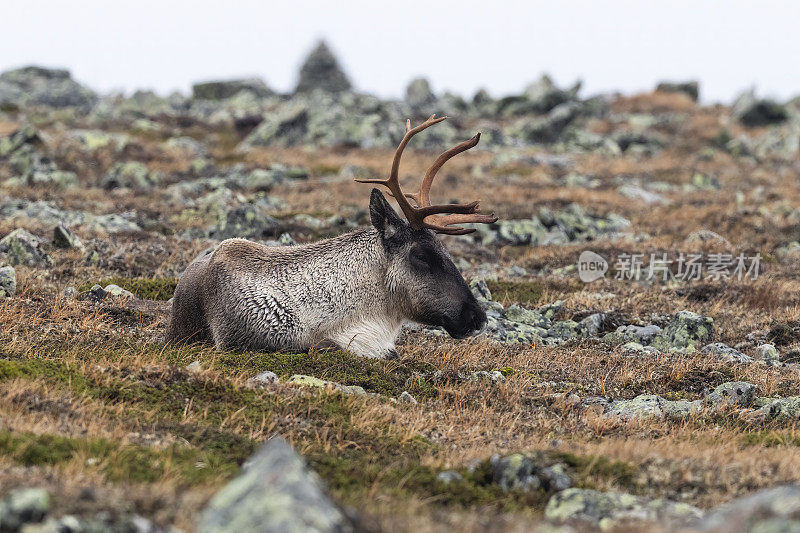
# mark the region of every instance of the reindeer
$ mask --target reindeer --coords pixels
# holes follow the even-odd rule
[[[437,172],[450,158],[479,144],[480,134],[442,153],[427,171],[416,194],[404,194],[398,182],[399,164],[404,149],[414,135],[447,118],[433,115],[413,129],[407,120],[405,135],[396,150],[388,179],[355,179],[361,183],[384,185],[401,208],[407,222],[401,219],[378,189],[372,188],[370,199],[371,227],[309,244],[286,247],[270,247],[239,238],[222,241],[213,253],[193,262],[182,275],[176,287],[167,335],[168,342],[211,342],[220,350],[302,350],[332,344],[362,356],[384,358],[396,357],[395,340],[403,324],[410,322],[443,327],[453,338],[463,338],[483,328],[486,316],[436,234],[463,235],[476,230],[454,224],[496,222],[496,216],[478,213],[479,203],[431,205],[430,189]]]

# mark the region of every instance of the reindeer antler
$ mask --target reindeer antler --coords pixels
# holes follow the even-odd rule
[[[436,173],[450,158],[477,145],[480,138],[480,133],[441,154],[426,173],[419,190],[416,194],[403,193],[399,184],[398,173],[400,160],[404,149],[413,136],[427,128],[446,119],[447,117],[435,118],[435,113],[421,124],[412,129],[410,119],[406,122],[406,132],[395,153],[389,177],[385,180],[377,179],[354,179],[360,183],[367,183],[384,185],[389,189],[390,193],[396,200],[412,228],[417,229],[427,228],[443,234],[456,235],[468,234],[476,230],[472,228],[448,227],[453,224],[474,223],[493,223],[498,219],[492,214],[478,214],[479,200],[466,204],[454,204],[430,205],[430,190]],[[415,201],[416,206],[410,205],[409,198]],[[442,212],[448,214],[441,216]]]

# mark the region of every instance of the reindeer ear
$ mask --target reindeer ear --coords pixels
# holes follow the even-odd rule
[[[407,225],[397,214],[388,202],[382,192],[373,187],[371,194],[370,201],[370,213],[371,221],[373,225],[384,240],[391,238],[406,227]]]

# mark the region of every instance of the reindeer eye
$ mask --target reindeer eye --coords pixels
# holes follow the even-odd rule
[[[410,251],[409,258],[411,265],[416,269],[426,271],[430,271],[433,267],[435,263],[435,257],[427,250],[425,248],[414,246]]]

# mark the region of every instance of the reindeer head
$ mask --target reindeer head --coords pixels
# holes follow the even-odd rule
[[[437,172],[450,158],[477,145],[480,134],[442,153],[427,171],[418,192],[414,194],[402,193],[398,179],[399,162],[405,147],[415,134],[445,119],[432,117],[412,130],[409,119],[406,126],[406,133],[395,153],[390,175],[386,180],[368,179],[355,179],[361,183],[374,183],[386,186],[406,217],[407,223],[401,219],[378,189],[372,189],[370,204],[371,220],[380,237],[388,260],[387,287],[411,318],[423,324],[444,327],[451,336],[460,339],[484,327],[486,316],[444,247],[434,234],[464,235],[476,230],[470,228],[450,227],[454,224],[473,223],[493,223],[498,219],[493,215],[484,215],[477,212],[479,203],[430,205],[430,189]]]

